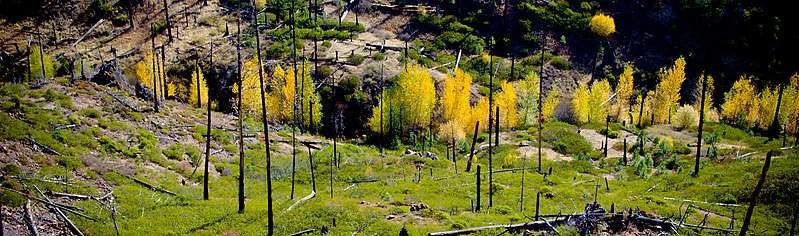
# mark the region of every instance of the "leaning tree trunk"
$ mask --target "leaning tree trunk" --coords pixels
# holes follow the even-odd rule
[[[772,155],[772,151],[769,151],[766,156],[765,163],[762,170],[761,176],[752,194],[751,201],[747,210],[745,218],[739,236],[745,236],[748,229],[753,212],[756,204],[758,196],[764,184],[768,169],[769,168]]]

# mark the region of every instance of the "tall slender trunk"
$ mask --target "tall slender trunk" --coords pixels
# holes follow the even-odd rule
[[[295,92],[294,101],[293,123],[292,134],[292,183],[291,194],[290,198],[294,199],[295,185],[296,159],[296,130],[298,126],[298,105],[299,94],[297,94],[297,85],[298,87],[297,75],[296,35],[295,29],[294,12],[295,3],[292,0],[290,11],[290,17],[292,37],[292,55],[294,75],[294,94]]]
[[[208,116],[207,119],[206,146],[206,155],[204,175],[203,181],[204,185],[204,189],[203,198],[205,200],[209,200],[209,188],[208,184],[209,178],[209,167],[210,149],[211,131],[212,127],[211,122],[211,92],[210,94],[211,89],[209,88],[207,91],[208,100],[207,105],[207,112]],[[210,63],[211,72],[213,72],[213,48],[215,44],[211,43],[210,48]]]
[[[740,232],[739,236],[745,236],[748,229],[753,212],[760,192],[764,184],[767,173],[769,168],[772,155],[772,151],[769,151],[766,156],[765,163],[762,170],[761,176],[753,192],[751,197],[751,201],[747,210]]]
[[[237,60],[238,84],[239,82],[238,91],[238,99],[237,104],[238,108],[239,142],[239,168],[238,191],[238,213],[244,213],[245,206],[244,199],[245,198],[244,193],[245,185],[244,181],[245,175],[244,171],[245,167],[244,150],[243,116],[242,101],[242,97],[243,85],[242,80],[241,43],[241,32],[240,28],[241,20],[241,4],[240,2],[237,11],[238,18],[237,21],[237,39],[236,43],[237,53]]]
[[[695,166],[693,174],[694,177],[698,176],[699,172],[699,167],[701,154],[701,150],[703,139],[702,140],[703,131],[703,127],[705,111],[705,98],[707,87],[706,82],[707,84],[707,76],[703,76],[702,83],[702,89],[700,101],[700,117],[698,128],[697,151],[695,161]]]
[[[544,42],[542,41],[541,44],[541,59],[540,57],[541,62],[539,70],[539,84],[538,109],[539,113],[538,120],[538,150],[538,170],[539,174],[542,170],[542,166],[541,164],[542,158],[542,149],[541,151],[542,143],[542,126],[543,120],[542,107],[542,103],[543,95],[542,97],[543,87],[543,73],[544,57],[545,51]],[[543,36],[543,30],[541,35]],[[542,40],[544,39],[542,36]]]
[[[171,43],[173,39],[171,28],[171,24],[169,18],[169,12],[167,0],[163,0],[165,15],[166,26],[168,33],[168,42],[170,42]]]
[[[492,207],[493,199],[493,190],[491,187],[493,184],[493,177],[492,173],[493,169],[492,160],[493,147],[491,138],[493,121],[492,120],[493,96],[493,55],[493,43],[491,37],[489,37],[489,85],[489,89],[488,126],[488,148],[489,176],[489,207]]]
[[[153,88],[152,94],[154,101],[154,110],[157,114],[159,111],[159,104],[157,92],[157,62],[155,52],[156,54],[155,41],[155,37],[154,35],[152,39],[151,37],[152,49],[152,64],[153,84]]]
[[[264,128],[264,138],[266,157],[266,167],[267,175],[266,180],[267,184],[268,228],[268,235],[270,236],[274,234],[273,206],[271,171],[271,153],[270,148],[269,127],[266,110],[267,110],[265,96],[265,85],[263,73],[263,67],[260,48],[260,29],[258,25],[257,6],[254,0],[252,2],[253,6],[253,10],[256,39],[256,55],[257,55],[260,90],[262,123]]]

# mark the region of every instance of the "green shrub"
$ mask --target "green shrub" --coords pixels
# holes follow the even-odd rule
[[[372,58],[373,56],[374,60],[379,61],[383,61],[385,58],[385,54],[378,52],[377,52],[372,55]]]
[[[397,215],[401,215],[410,213],[410,207],[408,206],[395,206],[390,209],[390,214]]]
[[[120,15],[116,15],[112,20],[112,23],[116,26],[124,26],[124,25],[129,23],[130,19],[130,18],[128,15],[124,14],[118,14]]]
[[[561,57],[557,56],[554,56],[551,58],[551,62],[553,66],[559,69],[564,70],[569,70],[570,68],[570,62],[567,60]]]
[[[503,205],[496,205],[493,210],[497,213],[503,215],[509,215],[512,211],[512,210],[509,206]]]
[[[322,47],[325,47],[330,48],[332,45],[333,44],[329,41],[323,41],[321,44]]]
[[[177,143],[172,145],[166,149],[165,148],[162,152],[167,158],[179,161],[183,160],[183,156],[184,152],[182,145]]]
[[[542,186],[539,190],[540,193],[547,198],[551,198],[554,197],[554,193],[552,187],[548,186]]]
[[[123,146],[107,136],[103,136],[98,139],[99,144],[100,144],[103,151],[107,153],[115,153],[120,152],[123,150]]]
[[[78,113],[86,117],[93,118],[100,118],[102,115],[103,114],[99,111],[93,108],[87,108],[80,111]]]
[[[3,172],[7,175],[17,176],[21,174],[22,173],[22,169],[16,165],[12,163],[7,163],[3,168]]]
[[[437,210],[433,213],[433,217],[440,221],[446,220],[450,219],[450,215],[447,213],[443,211],[439,211]]]
[[[468,228],[468,224],[465,221],[461,220],[454,220],[451,225],[451,228],[457,230]]]
[[[9,207],[10,208],[16,208],[25,205],[26,201],[26,197],[22,195],[8,190],[0,189],[0,205]]]
[[[68,156],[59,156],[57,157],[56,157],[58,164],[63,166],[70,170],[74,171],[76,170],[84,167],[84,164],[80,158]]]
[[[349,56],[347,62],[353,65],[360,65],[364,62],[365,58],[364,56],[357,54],[353,54]]]
[[[108,183],[112,185],[119,185],[123,184],[132,183],[132,180],[131,180],[126,177],[116,172],[110,171],[103,174],[103,179]]]
[[[621,135],[618,131],[612,130],[611,129],[609,133],[606,128],[602,128],[599,132],[600,134],[605,135],[612,139],[616,139],[620,137],[621,137]]]
[[[566,154],[587,153],[593,149],[593,145],[589,142],[581,135],[576,132],[576,128],[568,124],[560,122],[553,122],[551,123],[547,123],[542,132],[542,137],[545,142],[552,144],[553,150],[562,154]]]
[[[144,129],[140,129],[136,137],[139,141],[140,143],[138,147],[140,149],[146,149],[155,147],[155,145],[158,141],[154,135],[149,131]]]

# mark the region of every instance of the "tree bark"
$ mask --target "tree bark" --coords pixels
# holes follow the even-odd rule
[[[759,194],[764,184],[768,169],[769,168],[772,155],[772,151],[769,151],[766,156],[765,163],[762,170],[761,176],[752,194],[751,201],[747,210],[745,218],[740,231],[740,236],[745,236],[749,226],[750,222],[757,200]]]
[[[698,176],[699,172],[699,168],[701,155],[701,146],[703,141],[702,138],[703,131],[704,115],[705,97],[707,85],[706,86],[707,80],[707,76],[703,76],[702,83],[702,89],[700,102],[700,118],[698,128],[697,151],[695,161],[695,166],[693,174],[694,177]]]
[[[237,39],[236,41],[237,57],[238,86],[238,99],[237,103],[238,108],[239,144],[239,168],[238,191],[238,213],[244,213],[245,206],[244,197],[245,199],[244,192],[245,185],[244,181],[245,175],[244,171],[245,167],[244,152],[244,139],[243,128],[242,89],[243,85],[242,80],[241,41],[241,32],[240,28],[241,20],[241,3],[239,3],[237,13],[238,17],[237,22]]]
[[[471,146],[469,158],[468,157],[466,169],[465,171],[468,172],[471,170],[472,163],[474,155],[474,150],[478,133],[479,125],[479,121],[477,121],[475,127],[474,131],[472,144]]]

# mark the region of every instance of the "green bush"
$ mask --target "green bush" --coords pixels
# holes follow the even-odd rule
[[[599,132],[600,134],[605,135],[612,139],[616,139],[621,137],[621,135],[618,131],[612,130],[611,129],[609,133],[606,128],[602,128]]]
[[[410,207],[408,206],[395,206],[390,209],[390,214],[397,215],[401,215],[410,213]]]
[[[102,115],[103,114],[99,111],[93,108],[87,108],[80,111],[78,113],[86,117],[93,118],[100,118]]]
[[[124,26],[124,25],[129,23],[130,22],[130,18],[128,15],[124,14],[118,14],[120,15],[116,15],[112,20],[112,23],[116,26]]]
[[[553,150],[562,154],[567,154],[586,153],[592,150],[593,147],[591,143],[587,141],[584,137],[576,132],[576,128],[568,124],[560,122],[547,123],[542,132],[542,137],[545,142],[552,144]]]
[[[450,219],[450,215],[447,213],[443,211],[438,211],[438,210],[433,213],[433,217],[440,221],[446,220]]]
[[[123,146],[107,136],[103,136],[98,139],[98,141],[100,144],[103,151],[107,153],[115,153],[120,152],[122,151],[124,147]]]
[[[372,55],[372,58],[373,56],[374,60],[379,61],[383,61],[385,58],[385,54],[378,52],[377,52]]]
[[[16,165],[12,163],[7,163],[3,168],[3,172],[7,175],[17,176],[21,174],[22,173],[22,169]]]
[[[451,228],[457,230],[468,228],[469,225],[464,221],[462,220],[454,220],[451,225]]]
[[[364,62],[365,58],[364,56],[357,54],[353,54],[349,56],[347,62],[353,65],[360,65]]]
[[[554,56],[551,58],[551,62],[553,66],[559,69],[564,70],[569,70],[570,68],[570,62],[564,58],[558,56]]]
[[[6,206],[10,208],[16,208],[25,205],[26,199],[26,197],[20,194],[10,191],[2,189],[0,189],[0,205]]]
[[[74,171],[84,167],[84,164],[80,158],[68,156],[58,156],[56,158],[59,164],[65,167],[70,170]]]
[[[509,206],[501,205],[496,205],[493,210],[497,213],[503,215],[509,215],[512,211],[512,210]]]
[[[162,152],[167,158],[179,161],[182,161],[184,152],[183,147],[181,144],[172,144],[171,146],[166,149],[165,148]]]

